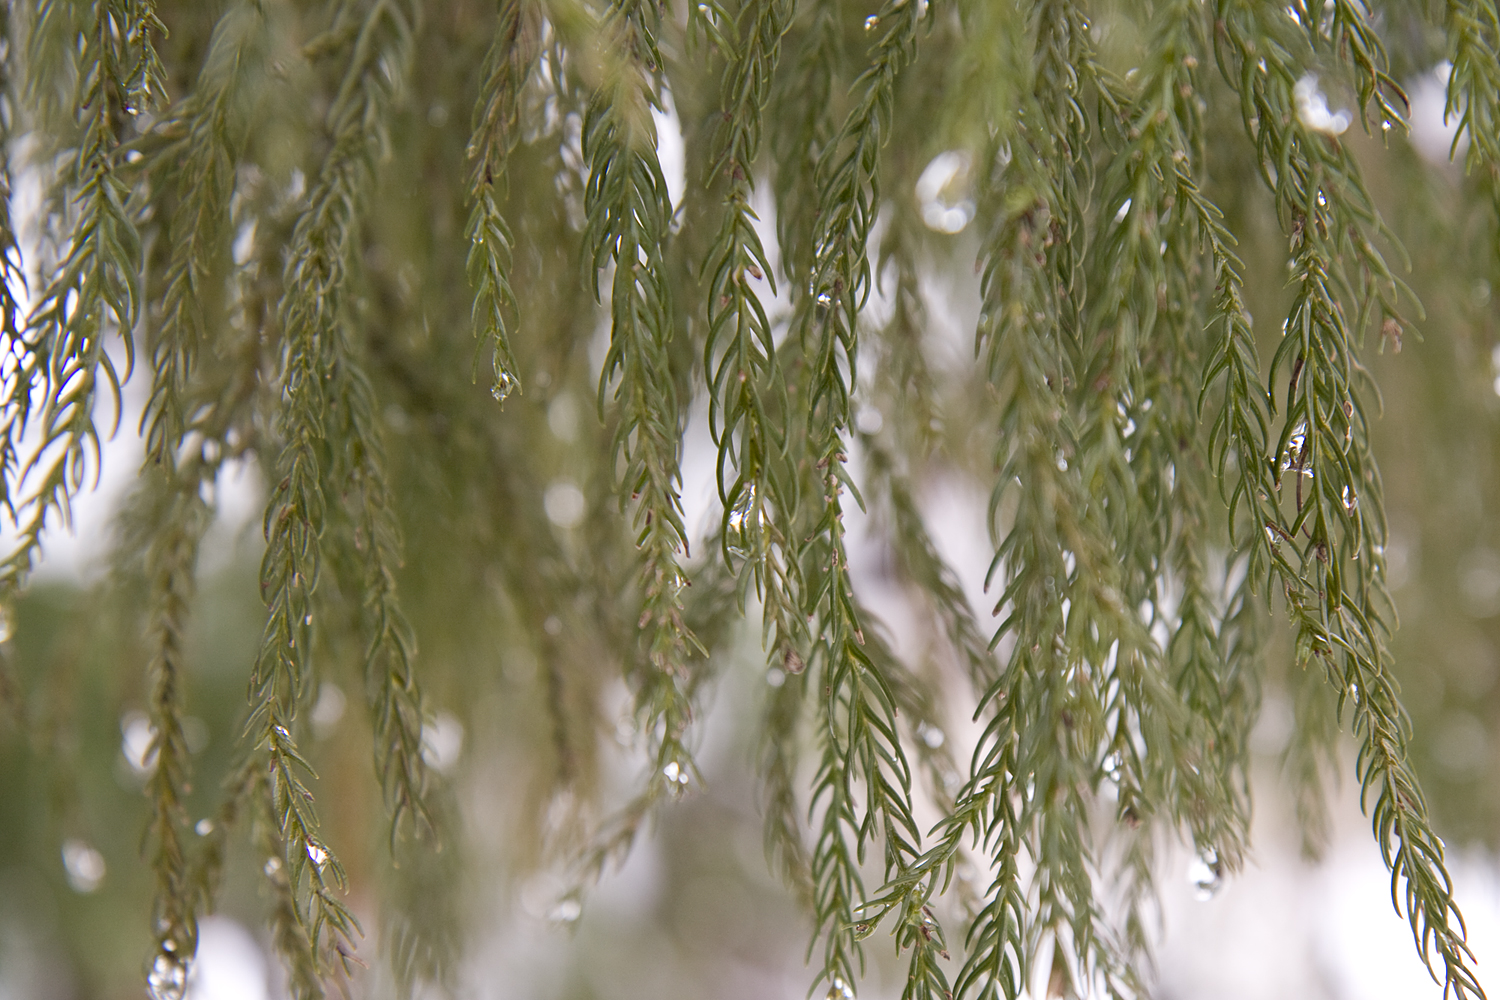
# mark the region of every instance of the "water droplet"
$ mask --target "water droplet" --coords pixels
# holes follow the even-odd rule
[[[501,369],[496,373],[496,377],[491,389],[491,395],[498,402],[503,403],[507,398],[520,389],[520,381],[508,371]]]
[[[1194,887],[1194,897],[1200,901],[1209,901],[1223,886],[1223,865],[1213,848],[1206,848],[1188,864],[1188,880]]]
[[[1115,223],[1121,223],[1129,213],[1133,202],[1133,198],[1126,198],[1117,211],[1114,218]]]
[[[940,728],[922,723],[917,726],[916,731],[917,736],[928,747],[934,749],[941,747],[945,741],[945,734]]]
[[[873,15],[866,18],[864,25],[865,31],[872,31],[879,25],[879,16]]]
[[[1342,496],[1342,500],[1346,510],[1352,513],[1358,507],[1358,499],[1349,486],[1343,486]]]
[[[174,956],[167,954],[160,954],[155,958],[147,978],[148,993],[152,1000],[181,1000],[185,993],[187,971],[184,963]],[[163,948],[168,943],[164,941]]]
[[[834,976],[830,983],[830,987],[826,995],[827,1000],[853,1000],[855,994],[852,987],[840,977]]]
[[[177,949],[176,941],[170,938],[166,938],[161,943],[161,949],[166,952],[171,953],[175,953]]]
[[[263,871],[266,876],[271,877],[276,875],[282,867],[282,862],[280,858],[274,856],[267,859],[263,867]]]
[[[322,867],[328,859],[328,853],[315,842],[307,841],[306,850],[308,855],[315,865]]]
[[[194,828],[196,833],[200,836],[208,836],[214,831],[215,825],[211,819],[205,818],[198,821]]]
[[[681,768],[677,761],[669,761],[663,768],[663,775],[670,781],[677,782],[681,774]]]

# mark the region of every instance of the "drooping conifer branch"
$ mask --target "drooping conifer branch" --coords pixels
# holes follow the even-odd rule
[[[584,241],[598,294],[598,274],[613,264],[610,294],[611,338],[597,393],[601,410],[612,386],[618,409],[612,447],[624,470],[620,486],[629,498],[640,561],[640,627],[646,662],[637,682],[638,717],[651,742],[654,769],[648,785],[653,796],[680,791],[696,778],[696,767],[684,739],[693,711],[687,689],[689,652],[698,645],[682,617],[681,590],[689,583],[677,557],[688,548],[679,493],[680,412],[667,349],[674,333],[665,252],[672,209],[658,158],[651,109],[660,107],[661,56],[656,38],[660,13],[646,0],[625,0],[610,5],[599,28],[603,50],[616,58],[604,68],[608,78],[590,103],[583,126],[582,155],[589,168]]]
[[[180,170],[196,179],[184,192],[170,223],[171,252],[159,321],[148,329],[152,364],[152,387],[141,422],[145,429],[147,457],[154,463],[173,463],[186,430],[185,399],[197,356],[223,307],[226,266],[230,260],[229,231],[230,200],[234,190],[236,159],[246,131],[246,114],[256,101],[253,90],[263,69],[266,23],[262,0],[243,0],[218,21],[196,88],[163,129],[177,136],[152,164],[159,171]]]
[[[965,835],[972,829],[999,875],[969,933],[971,950],[954,986],[984,996],[1015,996],[1032,976],[1031,965],[1045,939],[1069,940],[1072,961],[1053,968],[1053,979],[1096,982],[1125,995],[1139,989],[1123,949],[1094,902],[1093,849],[1086,834],[1087,790],[1098,782],[1110,726],[1122,724],[1120,698],[1170,706],[1171,700],[1152,668],[1153,644],[1127,601],[1113,532],[1122,500],[1096,477],[1129,477],[1128,467],[1093,468],[1081,460],[1081,432],[1101,425],[1087,398],[1075,412],[1071,394],[1100,390],[1089,382],[1093,344],[1086,335],[1081,243],[1089,173],[1085,163],[1089,129],[1081,107],[1087,87],[1107,99],[1079,8],[1062,3],[1041,5],[1023,24],[1036,49],[1015,52],[1017,63],[1036,67],[1014,126],[991,141],[985,205],[995,221],[983,253],[984,278],[979,340],[1001,412],[1000,478],[991,502],[992,521],[1005,509],[1010,518],[990,573],[1002,581],[995,612],[1006,615],[992,644],[1009,644],[1008,667],[981,695],[978,714],[990,717],[953,810],[936,829],[937,844],[922,860],[930,872],[950,865]],[[1030,855],[1036,870],[1029,888],[1017,881],[1021,852]]]
[[[16,111],[10,58],[0,61],[0,337],[5,346],[15,342],[20,335],[23,306],[15,296],[26,288],[20,249],[17,243],[11,208],[13,181],[11,149],[16,123]],[[13,13],[7,5],[0,13],[0,44],[8,54],[14,50],[17,36],[13,30]],[[0,493],[0,499],[9,498],[8,486],[11,480],[12,466],[3,462],[4,455],[0,453],[0,481],[6,485],[7,492]]]
[[[92,6],[78,32],[76,100],[81,128],[78,147],[66,162],[58,196],[72,223],[62,261],[49,276],[22,330],[4,329],[6,364],[0,415],[0,502],[18,528],[18,540],[0,565],[0,597],[7,599],[22,586],[38,555],[49,515],[70,524],[72,499],[100,464],[100,437],[92,415],[101,372],[118,408],[122,378],[105,349],[106,337],[118,334],[126,355],[127,376],[134,362],[133,332],[139,315],[137,279],[141,261],[141,240],[127,204],[130,189],[119,173],[120,134],[130,119],[160,99],[165,90],[150,34],[161,29],[149,1],[112,0]],[[21,443],[30,431],[39,434],[35,445]]]
[[[184,995],[188,973],[196,953],[200,894],[193,884],[184,841],[189,829],[183,802],[189,775],[189,750],[183,727],[185,680],[184,632],[193,595],[199,547],[211,513],[200,495],[197,477],[177,476],[159,469],[146,489],[153,493],[155,512],[145,566],[148,591],[151,696],[149,717],[154,736],[147,763],[155,762],[145,790],[153,808],[147,834],[157,891],[152,923],[156,951],[149,961],[148,982],[155,1000],[177,1000]]]
[[[1197,384],[1211,344],[1204,335],[1199,226],[1193,204],[1203,167],[1202,99],[1197,67],[1207,55],[1200,10],[1190,5],[1175,4],[1157,10],[1147,63],[1139,71],[1121,148],[1103,179],[1098,232],[1092,253],[1090,327],[1097,355],[1084,382],[1095,405],[1102,398],[1115,413],[1094,409],[1091,430],[1101,438],[1085,450],[1129,466],[1111,476],[1130,491],[1110,493],[1109,516],[1126,572],[1125,603],[1150,606],[1150,624],[1166,630],[1165,648],[1148,650],[1147,669],[1175,693],[1164,701],[1149,698],[1151,689],[1166,697],[1166,687],[1126,688],[1125,713],[1110,725],[1113,778],[1122,782],[1119,813],[1133,827],[1161,808],[1175,825],[1189,827],[1198,850],[1220,871],[1238,869],[1248,832],[1247,737],[1254,711],[1242,660],[1226,662],[1219,634],[1218,589],[1207,574],[1218,538],[1207,505],[1207,465],[1198,459],[1197,400],[1179,387]],[[1151,896],[1147,853],[1132,872],[1141,901]]]
[[[1296,104],[1293,88],[1308,78],[1308,61],[1296,44],[1262,45],[1252,40],[1288,37],[1278,14],[1228,0],[1218,5],[1220,65],[1241,98],[1247,129],[1258,148],[1262,174],[1276,196],[1278,215],[1288,241],[1295,298],[1268,381],[1286,380],[1284,422],[1274,446],[1255,463],[1269,461],[1269,473],[1242,472],[1236,489],[1281,495],[1260,502],[1269,519],[1246,540],[1266,553],[1258,561],[1283,591],[1297,637],[1297,663],[1306,670],[1321,666],[1337,694],[1340,714],[1348,707],[1361,744],[1357,767],[1363,799],[1392,879],[1392,904],[1410,923],[1420,955],[1448,994],[1482,996],[1438,840],[1407,756],[1410,723],[1397,699],[1387,645],[1393,611],[1385,580],[1385,521],[1378,473],[1370,453],[1368,413],[1373,386],[1355,350],[1372,316],[1386,333],[1404,323],[1395,300],[1401,287],[1371,240],[1386,233],[1349,153],[1324,123]],[[1248,457],[1253,441],[1236,442],[1238,453]],[[1273,477],[1269,492],[1255,480]]]
[[[470,244],[467,268],[475,293],[473,315],[477,332],[491,344],[493,374],[492,393],[500,402],[521,386],[510,347],[507,313],[516,310],[515,298],[509,279],[514,239],[500,209],[505,193],[506,160],[518,139],[521,94],[537,54],[539,29],[535,7],[526,0],[512,0],[501,5],[495,39],[487,60],[487,72],[481,101],[477,104],[468,154],[474,165],[471,187],[472,208],[467,233]]]
[[[822,693],[817,716],[822,755],[811,807],[820,810],[812,859],[816,933],[824,943],[820,980],[828,983],[830,997],[853,990],[862,960],[860,939],[894,909],[903,926],[920,927],[914,968],[930,971],[938,967],[922,959],[934,934],[922,905],[866,904],[860,864],[869,845],[883,841],[885,878],[898,876],[919,853],[920,835],[911,813],[911,772],[897,727],[897,706],[891,684],[866,651],[862,615],[852,587],[845,548],[842,494],[847,487],[858,496],[846,467],[844,438],[850,425],[850,398],[856,378],[857,316],[871,290],[870,235],[880,203],[880,155],[891,129],[897,77],[915,56],[918,39],[932,8],[891,0],[866,25],[880,34],[871,51],[871,63],[851,87],[853,106],[840,131],[820,153],[817,175],[819,192],[809,280],[792,270],[798,312],[793,324],[806,358],[796,392],[803,436],[795,456],[806,485],[810,535],[802,550],[803,608],[813,625],[812,659]],[[926,976],[911,980],[920,996],[947,987]],[[898,941],[912,940],[898,927]]]
[[[1447,22],[1451,66],[1444,111],[1445,119],[1457,122],[1452,148],[1456,151],[1464,136],[1469,139],[1469,147],[1465,155],[1465,168],[1468,173],[1485,163],[1492,172],[1500,171],[1500,10],[1483,0],[1448,0]],[[1491,182],[1500,188],[1500,181]]]
[[[405,815],[425,824],[426,766],[421,755],[421,701],[411,673],[411,645],[394,594],[397,528],[386,492],[380,444],[367,381],[359,366],[348,283],[359,240],[359,218],[384,139],[385,121],[397,101],[419,10],[413,4],[375,0],[356,23],[343,7],[326,41],[315,40],[308,49],[349,50],[349,62],[327,120],[334,140],[294,231],[281,313],[283,328],[280,482],[273,488],[264,521],[267,542],[260,583],[269,611],[262,646],[251,681],[252,714],[249,725],[273,777],[268,786],[296,916],[324,973],[334,955],[347,967],[358,924],[337,895],[346,882],[343,869],[318,834],[318,822],[301,771],[308,770],[292,731],[312,667],[313,599],[323,561],[324,533],[333,515],[329,506],[351,489],[359,552],[332,554],[364,568],[368,633],[367,682],[373,712],[376,768],[382,779],[395,838]],[[298,981],[299,994],[309,993],[312,985]]]
[[[770,151],[776,167],[771,176],[777,212],[777,240],[784,272],[790,280],[811,270],[814,254],[814,236],[819,193],[817,173],[808,166],[818,162],[838,133],[838,68],[844,57],[841,1],[804,4],[799,9],[810,23],[796,33],[798,44],[789,52],[788,68],[773,79],[766,118],[770,129]]]
[[[763,129],[762,118],[780,55],[782,37],[792,14],[792,0],[755,0],[742,11],[743,42],[724,13],[709,23],[725,24],[716,44],[732,53],[722,90],[731,102],[724,110],[712,175],[726,186],[724,217],[703,270],[708,277],[708,333],[703,361],[710,385],[710,432],[718,448],[718,487],[724,510],[720,544],[725,561],[740,568],[742,604],[753,590],[761,605],[764,630],[774,659],[792,675],[801,672],[806,648],[789,541],[796,531],[791,520],[797,509],[796,476],[786,463],[787,441],[782,425],[791,409],[784,374],[778,362],[771,324],[756,286],[762,281],[774,296],[776,278],[754,225],[757,218],[750,202]]]

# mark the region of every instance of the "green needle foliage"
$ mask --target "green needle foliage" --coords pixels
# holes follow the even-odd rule
[[[714,683],[751,658],[773,682],[755,726],[766,852],[808,915],[812,993],[854,997],[875,932],[888,931],[907,968],[903,998],[1147,995],[1161,845],[1180,838],[1219,880],[1242,867],[1250,849],[1252,734],[1266,697],[1296,705],[1284,763],[1310,850],[1323,836],[1322,781],[1348,724],[1361,796],[1391,878],[1391,901],[1445,998],[1483,997],[1436,822],[1494,836],[1500,801],[1468,794],[1423,733],[1455,709],[1498,720],[1496,570],[1500,355],[1500,20],[1492,0],[1420,4],[1159,0],[560,0],[94,1],[0,5],[0,497],[9,530],[0,568],[0,774],[49,772],[47,841],[90,835],[76,665],[106,647],[113,706],[144,709],[139,853],[151,875],[146,985],[156,999],[183,997],[204,917],[250,878],[297,998],[320,997],[362,974],[360,915],[379,912],[377,944],[400,991],[453,987],[464,954],[463,883],[484,779],[518,789],[503,835],[510,874],[561,865],[563,920],[655,814],[706,783],[695,760]],[[39,559],[108,462],[127,411],[145,445],[138,480],[117,515],[101,608],[63,655],[42,641]],[[256,647],[242,658],[200,648],[234,474],[262,481]],[[986,627],[931,522],[931,483],[990,496]],[[1413,151],[1406,85],[1443,84],[1453,163],[1429,165]],[[1419,546],[1424,588],[1468,588],[1469,615],[1418,604],[1411,643],[1396,628],[1396,598]],[[438,742],[445,703],[476,728],[497,701],[500,724],[455,783]],[[603,734],[622,693],[632,701],[639,777],[622,789]],[[907,631],[887,629],[859,553],[873,547],[910,613]],[[217,721],[208,757],[194,735],[214,669],[248,695]],[[1470,701],[1400,700],[1400,679],[1449,670]],[[363,720],[324,740],[340,682],[363,692]],[[701,538],[686,483],[701,464],[716,484]]]

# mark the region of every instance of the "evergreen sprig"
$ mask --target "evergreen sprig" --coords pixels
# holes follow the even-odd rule
[[[6,351],[14,364],[6,376],[0,444],[0,502],[18,527],[19,540],[0,566],[0,592],[11,596],[22,586],[36,560],[50,513],[70,524],[72,497],[84,487],[91,466],[97,473],[101,444],[92,413],[101,371],[118,407],[122,377],[104,347],[108,334],[117,333],[125,349],[127,376],[134,362],[133,334],[139,314],[137,276],[141,269],[141,239],[128,203],[130,186],[120,175],[120,136],[127,122],[163,97],[162,71],[150,35],[161,28],[150,2],[115,0],[93,6],[78,29],[75,105],[78,110],[79,142],[60,179],[60,198],[71,216],[65,255],[48,279],[21,330],[5,329]],[[33,448],[22,441],[34,427],[41,437]],[[54,15],[49,6],[39,13],[43,19]]]
[[[186,678],[184,632],[195,585],[195,573],[200,544],[209,521],[209,510],[200,493],[198,477],[159,472],[150,488],[156,496],[160,516],[152,529],[146,564],[152,660],[149,669],[152,682],[149,717],[154,736],[147,760],[155,762],[145,790],[153,808],[147,834],[157,889],[153,920],[155,952],[149,963],[148,982],[155,1000],[177,1000],[184,995],[189,969],[196,954],[200,893],[194,884],[184,840],[189,829],[183,799],[188,788],[189,750],[183,726]]]
[[[1268,379],[1273,387],[1284,372],[1286,399],[1282,429],[1267,453],[1250,450],[1270,438],[1235,441],[1242,471],[1236,489],[1257,496],[1254,511],[1268,519],[1253,526],[1244,542],[1262,552],[1256,561],[1282,589],[1296,633],[1297,663],[1303,669],[1322,667],[1338,696],[1339,713],[1348,706],[1361,744],[1357,766],[1362,795],[1392,879],[1392,905],[1409,920],[1421,956],[1448,996],[1482,996],[1442,852],[1408,758],[1409,722],[1398,700],[1387,648],[1392,608],[1385,581],[1385,522],[1379,478],[1370,452],[1367,407],[1372,383],[1356,354],[1357,340],[1374,315],[1385,333],[1403,323],[1395,298],[1402,287],[1370,240],[1385,233],[1348,150],[1335,137],[1324,135],[1294,107],[1293,89],[1308,73],[1295,45],[1260,46],[1252,38],[1276,38],[1281,28],[1265,12],[1227,0],[1218,7],[1220,66],[1240,93],[1247,129],[1257,145],[1263,176],[1272,189],[1291,255],[1291,280],[1297,291]],[[1287,474],[1294,478],[1293,490],[1280,489]]]
[[[1466,135],[1470,146],[1465,156],[1465,168],[1470,172],[1485,162],[1493,172],[1500,160],[1500,13],[1494,5],[1474,0],[1451,0],[1447,5],[1447,27],[1449,35],[1451,69],[1448,81],[1444,112],[1445,120],[1458,121],[1451,146],[1454,151]]]
[[[867,904],[860,865],[870,844],[883,840],[885,878],[901,873],[918,853],[921,837],[912,814],[911,770],[897,726],[895,693],[890,682],[865,649],[866,638],[848,567],[844,536],[842,493],[847,488],[860,497],[846,466],[844,437],[850,424],[850,395],[856,379],[857,316],[870,292],[869,240],[880,200],[880,153],[890,135],[898,74],[914,57],[922,27],[933,11],[919,4],[891,1],[866,26],[882,32],[871,50],[870,65],[851,85],[853,106],[839,131],[821,152],[817,165],[818,205],[806,282],[795,258],[787,260],[797,299],[796,332],[806,359],[796,388],[804,436],[796,457],[807,486],[810,533],[800,552],[803,606],[816,635],[809,660],[823,692],[818,708],[818,729],[822,755],[809,809],[818,814],[812,859],[815,935],[825,945],[819,981],[828,983],[830,998],[851,994],[863,963],[861,940],[895,906],[877,901]],[[935,985],[927,947],[915,948],[913,990],[927,996]],[[903,924],[930,919],[919,906],[900,907]],[[913,940],[898,929],[899,942]]]
[[[539,29],[532,5],[516,0],[501,6],[495,39],[488,58],[488,72],[483,89],[484,99],[477,105],[468,154],[475,166],[471,184],[473,205],[468,224],[469,253],[467,267],[475,295],[473,315],[476,328],[492,345],[493,396],[501,402],[521,386],[510,347],[506,312],[515,310],[515,296],[509,281],[514,240],[500,208],[504,196],[506,159],[518,139],[521,94],[535,57]]]
[[[160,130],[175,138],[155,156],[155,171],[183,171],[198,179],[183,195],[170,224],[171,255],[165,278],[160,321],[150,325],[153,386],[142,417],[148,458],[155,463],[172,463],[189,421],[185,402],[196,359],[224,305],[225,272],[229,257],[228,227],[238,149],[244,143],[246,107],[254,103],[252,90],[263,71],[266,23],[262,0],[244,0],[218,22],[194,92]]]
[[[650,737],[653,771],[647,790],[654,799],[664,792],[680,793],[698,774],[684,737],[693,712],[686,687],[689,652],[701,648],[682,617],[681,591],[689,582],[677,556],[688,548],[679,492],[681,419],[668,349],[675,333],[665,255],[672,209],[657,155],[651,109],[660,107],[661,54],[657,42],[659,13],[650,3],[629,1],[610,5],[599,27],[605,51],[618,55],[618,61],[606,65],[606,80],[589,105],[583,125],[582,156],[590,171],[585,200],[585,246],[599,296],[598,274],[613,264],[610,294],[611,337],[597,393],[601,413],[611,388],[619,406],[611,444],[623,468],[620,484],[633,507],[632,521],[640,554],[641,629],[646,664],[638,679],[636,696],[641,728]]]
[[[717,478],[723,512],[720,533],[724,561],[740,566],[742,605],[752,589],[761,605],[764,633],[771,638],[772,656],[792,675],[804,669],[805,637],[798,610],[796,564],[790,559],[799,499],[795,473],[787,464],[788,440],[779,426],[792,409],[770,321],[755,282],[763,282],[771,295],[776,293],[776,278],[754,224],[758,219],[750,203],[766,105],[791,13],[789,0],[748,3],[740,16],[746,21],[743,45],[730,33],[734,23],[721,13],[717,20],[727,27],[714,29],[717,46],[736,55],[727,67],[723,90],[727,98],[713,171],[727,186],[723,221],[706,262],[708,329],[703,358],[710,388],[710,432],[718,449]]]
[[[292,733],[312,667],[314,594],[324,559],[324,536],[333,515],[329,506],[353,486],[359,504],[350,504],[364,580],[367,685],[374,715],[375,761],[386,794],[393,839],[408,812],[425,824],[426,764],[422,757],[420,696],[411,673],[412,644],[394,595],[398,534],[386,494],[382,453],[367,379],[360,367],[352,332],[348,274],[355,261],[361,211],[409,57],[418,9],[392,0],[374,0],[357,22],[351,9],[341,5],[327,36],[308,45],[310,51],[349,49],[349,62],[327,116],[333,142],[293,234],[280,319],[283,327],[280,482],[274,487],[264,522],[267,545],[261,568],[261,589],[270,611],[251,683],[252,712],[246,731],[254,734],[272,777],[266,788],[299,931],[278,930],[278,944],[297,945],[305,937],[320,975],[332,969],[332,959],[348,970],[359,925],[337,894],[347,884],[344,870],[320,836],[311,796],[300,773],[311,771]],[[286,956],[299,973],[294,984],[299,996],[321,996],[321,984],[292,953]]]

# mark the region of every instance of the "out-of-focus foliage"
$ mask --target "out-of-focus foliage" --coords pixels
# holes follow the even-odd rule
[[[0,499],[11,527],[0,573],[0,913],[43,913],[34,931],[86,995],[112,995],[134,967],[157,998],[182,996],[203,917],[218,906],[267,924],[294,993],[454,985],[466,951],[476,870],[514,886],[539,869],[560,872],[550,910],[566,922],[655,814],[701,789],[702,717],[714,687],[746,671],[773,681],[736,738],[754,744],[767,857],[806,911],[814,992],[853,996],[875,933],[893,935],[908,997],[1140,994],[1146,989],[1156,855],[1163,833],[1184,838],[1218,880],[1247,856],[1250,735],[1266,691],[1296,707],[1284,762],[1314,852],[1340,725],[1353,733],[1363,800],[1392,878],[1392,902],[1445,995],[1481,997],[1436,827],[1495,846],[1500,652],[1500,25],[1493,2],[1264,4],[1253,0],[720,0],[672,5],[639,0],[222,0],[5,3],[0,151]],[[116,519],[106,576],[86,592],[32,578],[45,542],[99,473],[122,410],[138,417],[145,458]],[[929,517],[936,486],[989,495],[991,623],[977,616]],[[851,557],[856,516],[904,603],[901,629],[886,628]],[[260,529],[235,534],[226,517],[259,482]],[[714,497],[700,525],[683,482],[711,465]]]

